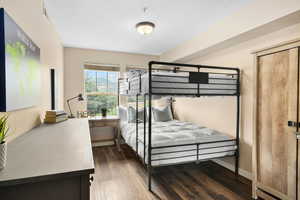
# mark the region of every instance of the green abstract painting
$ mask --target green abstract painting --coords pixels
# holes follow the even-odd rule
[[[41,73],[40,60],[40,50],[37,46],[19,26],[5,13],[4,15],[5,45],[5,65],[6,103],[6,109],[7,111],[19,109],[34,106],[39,104],[40,98]]]

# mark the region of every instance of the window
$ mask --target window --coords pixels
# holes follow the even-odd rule
[[[103,71],[97,70],[85,69],[85,90],[87,98],[87,110],[97,115],[101,113],[101,108],[107,108],[107,115],[117,115],[118,93],[118,82],[119,72],[113,71]]]
[[[145,73],[146,69],[141,67],[142,66],[130,66],[128,67],[128,66],[126,67],[127,75],[130,74]],[[136,96],[128,96],[127,98],[127,102],[128,106],[130,106],[134,108],[136,107]],[[144,99],[143,96],[138,96],[138,100],[139,104],[138,103],[139,108],[143,108]]]

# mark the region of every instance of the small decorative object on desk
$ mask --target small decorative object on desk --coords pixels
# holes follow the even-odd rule
[[[0,120],[0,170],[1,170],[6,166],[7,152],[7,144],[5,140],[7,136],[9,128],[8,127],[7,122],[8,116],[4,115],[6,116],[1,117]]]
[[[91,111],[77,111],[77,118],[82,118],[95,117],[97,114],[97,112]]]
[[[89,115],[89,111],[77,111],[77,116],[75,117],[80,118],[87,118]]]
[[[46,114],[44,122],[47,123],[56,123],[64,121],[68,119],[68,116],[66,112],[62,111],[50,110],[52,111],[46,111]]]

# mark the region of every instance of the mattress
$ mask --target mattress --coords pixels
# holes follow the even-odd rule
[[[234,139],[215,130],[188,122],[185,122],[174,120],[166,122],[152,122],[152,157],[151,162],[152,166],[165,165],[189,162],[200,160],[204,160],[227,156],[233,156],[237,147]],[[122,135],[128,145],[132,147],[136,151],[136,123],[122,123],[121,128]],[[148,163],[148,133],[147,135],[148,130],[146,128],[146,139],[144,139],[144,124],[140,123],[138,126],[138,153],[140,157],[145,158],[146,163]],[[145,150],[144,147],[144,142],[146,142]],[[199,152],[198,158],[197,156],[197,152]]]
[[[198,84],[189,82],[189,73],[180,73],[152,72],[152,93],[155,95],[172,95],[176,94],[185,95],[196,95],[198,92]],[[237,93],[237,75],[224,74],[214,73],[208,73],[208,84],[199,84],[199,93],[202,95],[219,95],[217,94],[233,95]],[[127,93],[125,94],[132,95],[139,93],[148,93],[149,89],[149,73],[145,73],[145,74],[131,78],[128,82],[129,87]]]

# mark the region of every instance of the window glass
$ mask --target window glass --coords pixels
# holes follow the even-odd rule
[[[109,71],[105,71],[85,69],[85,90],[87,98],[87,110],[97,115],[101,115],[101,109],[106,108],[108,115],[117,115],[118,93],[118,82],[119,72]]]

